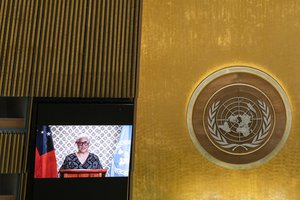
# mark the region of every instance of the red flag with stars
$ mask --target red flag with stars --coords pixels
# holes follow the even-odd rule
[[[37,131],[36,142],[35,163],[34,177],[37,178],[57,178],[58,176],[56,159],[51,130],[49,126],[43,126]]]

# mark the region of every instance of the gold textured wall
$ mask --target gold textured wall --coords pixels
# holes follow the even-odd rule
[[[299,121],[300,105],[300,83],[299,79],[300,71],[300,2],[295,0],[167,0],[143,0],[141,49],[138,98],[137,105],[137,123],[134,167],[133,178],[133,200],[259,200],[263,199],[274,200],[300,200],[300,125]],[[279,153],[271,160],[262,166],[248,170],[231,170],[220,167],[206,160],[195,148],[190,138],[186,123],[186,115],[189,98],[196,87],[205,77],[214,71],[230,65],[248,65],[262,70],[270,74],[282,85],[289,97],[291,104],[293,121],[290,135],[286,143]]]
[[[0,96],[27,96],[50,97],[86,97],[133,98],[135,94],[139,31],[140,0],[83,0],[77,1],[69,0],[0,0]]]
[[[22,159],[24,151],[24,131],[20,131],[17,130],[13,131],[0,131],[0,156],[1,154],[0,161],[0,173],[21,173],[22,171]]]

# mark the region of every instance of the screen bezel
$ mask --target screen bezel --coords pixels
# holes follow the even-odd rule
[[[28,185],[26,199],[30,200],[41,199],[45,199],[44,197],[38,198],[36,189],[41,190],[44,185],[48,187],[54,184],[55,187],[61,188],[64,185],[56,184],[56,181],[60,181],[71,187],[76,181],[80,185],[79,180],[80,181],[90,187],[98,185],[104,188],[100,195],[115,198],[116,199],[130,199],[133,156],[134,137],[134,99],[109,99],[105,98],[97,99],[69,98],[33,98],[33,102],[31,112],[31,124],[29,141],[28,168]],[[98,181],[86,178],[81,178],[61,181],[61,179],[54,180],[53,179],[34,179],[35,146],[36,144],[36,128],[40,125],[132,125],[132,140],[130,156],[130,160],[129,173],[128,177],[108,177]],[[77,199],[83,199],[78,194],[68,198]],[[119,192],[113,190],[113,186],[121,188]],[[60,199],[59,191],[54,199]],[[44,195],[52,195],[45,192]],[[120,195],[123,194],[123,196],[111,196],[114,195]],[[126,184],[126,188],[124,188],[124,184]]]

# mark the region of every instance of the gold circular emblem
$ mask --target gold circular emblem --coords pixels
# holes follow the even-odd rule
[[[286,141],[291,127],[291,112],[288,99],[282,87],[269,75],[259,70],[248,67],[238,67],[234,66],[218,71],[210,75],[201,82],[193,93],[188,106],[187,122],[190,134],[193,141],[196,146],[205,157],[211,161],[223,167],[234,169],[246,169],[260,165],[269,160],[276,154]]]

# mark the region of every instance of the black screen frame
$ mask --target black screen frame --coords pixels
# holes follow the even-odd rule
[[[42,200],[59,199],[107,199],[130,200],[131,192],[132,162],[133,164],[134,128],[134,99],[125,98],[121,99],[95,98],[91,99],[77,98],[33,98],[31,113],[31,124],[29,140],[28,159],[28,177],[26,197],[27,200],[35,200],[44,199]],[[87,178],[81,178],[63,179],[57,178],[34,179],[35,148],[36,144],[36,128],[41,125],[132,125],[132,140],[130,160],[129,173],[129,177],[107,177],[99,179]],[[85,190],[89,192],[89,195],[85,194]],[[72,195],[66,197],[65,194]],[[98,196],[100,198],[92,198]],[[102,188],[99,190],[96,188]]]

